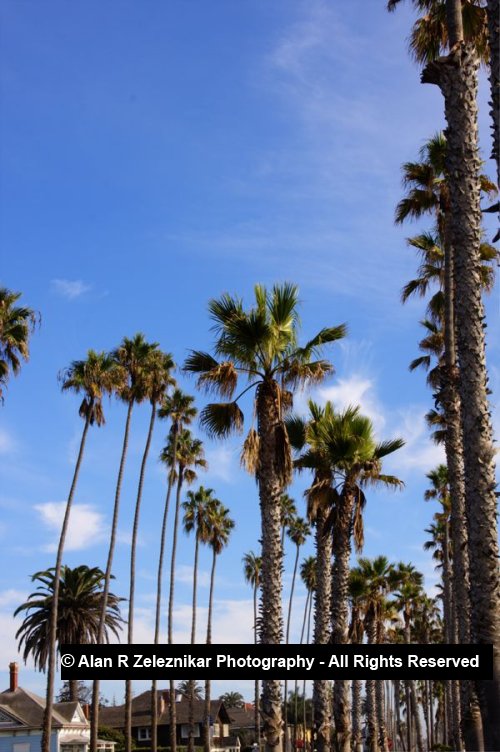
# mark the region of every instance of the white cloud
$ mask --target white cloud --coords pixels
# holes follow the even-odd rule
[[[226,446],[217,446],[206,451],[206,457],[208,465],[207,477],[217,478],[229,483],[234,482],[239,470],[235,462],[236,450]]]
[[[405,441],[405,446],[393,455],[388,457],[386,461],[387,466],[391,465],[404,470],[430,471],[437,465],[445,462],[444,447],[434,444],[430,438],[425,419],[426,408],[419,406],[413,406],[403,413],[399,423],[393,433],[394,436],[401,436]]]
[[[103,515],[90,505],[80,504],[72,507],[65,545],[66,551],[81,550],[102,542],[106,537],[108,532]],[[66,502],[48,502],[43,504],[35,505],[35,509],[39,514],[44,525],[49,529],[59,534],[61,529],[66,506]],[[58,548],[55,542],[42,547],[46,551],[53,552]]]
[[[373,379],[358,374],[354,374],[346,378],[339,378],[334,385],[319,389],[318,394],[324,402],[331,401],[337,410],[345,410],[349,405],[354,406],[359,405],[362,414],[368,416],[373,422],[376,433],[382,430],[386,423],[385,411],[379,402],[375,392],[375,384]]]
[[[26,592],[14,589],[8,589],[0,592],[0,608],[10,607],[11,606],[15,608],[27,599],[28,594]]]
[[[16,443],[12,435],[5,430],[4,428],[0,428],[0,455],[7,454],[11,453],[16,447]]]
[[[56,278],[51,281],[52,287],[56,293],[70,300],[75,300],[91,290],[91,285],[86,284],[81,280],[71,280],[60,278]]]
[[[188,565],[179,565],[176,569],[176,581],[192,585],[193,579],[193,567]],[[203,570],[198,570],[197,581],[199,587],[208,587],[210,583],[210,572]]]

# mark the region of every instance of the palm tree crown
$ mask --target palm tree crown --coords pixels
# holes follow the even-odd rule
[[[5,288],[0,288],[0,399],[3,399],[3,392],[11,371],[15,376],[19,373],[22,360],[27,361],[29,357],[29,338],[36,324],[38,316],[31,308],[15,305],[22,295]]]

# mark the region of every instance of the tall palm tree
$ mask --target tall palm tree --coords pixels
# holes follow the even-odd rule
[[[105,574],[97,567],[90,568],[84,564],[74,568],[62,565],[60,570],[58,583],[55,567],[35,573],[31,581],[40,583],[35,591],[29,595],[27,600],[15,610],[14,617],[25,611],[26,615],[16,634],[25,663],[30,655],[33,659],[35,667],[42,671],[47,668],[52,646],[56,644],[58,649],[61,644],[92,644],[97,641],[103,594],[102,586]],[[118,638],[122,622],[119,605],[123,599],[109,592],[104,635],[107,643],[111,633]],[[69,682],[70,699],[74,701],[78,700],[78,680]],[[51,632],[51,624],[54,611],[57,615],[55,640]],[[53,603],[56,597],[58,601],[58,609],[53,609]]]
[[[212,617],[215,576],[217,558],[225,547],[228,545],[230,534],[235,525],[234,521],[229,515],[230,510],[223,505],[218,499],[212,499],[209,504],[208,516],[210,521],[210,533],[208,539],[208,543],[212,550],[212,563],[210,581],[209,601],[207,623],[206,644],[210,646],[212,638]],[[210,704],[211,688],[210,679],[206,679],[205,684],[205,699],[204,722],[205,729],[204,738],[204,744],[205,752],[210,752],[211,745],[210,732]]]
[[[177,444],[179,434],[184,427],[189,426],[197,413],[197,409],[193,406],[194,398],[182,392],[179,388],[175,388],[172,394],[165,396],[161,407],[158,413],[159,419],[169,419],[171,423],[168,440],[171,447],[171,456],[175,457],[177,453]],[[155,615],[154,645],[158,645],[160,638],[163,568],[167,524],[171,493],[175,479],[175,463],[169,467],[167,478],[167,488],[161,527],[157,577],[157,589]],[[151,700],[151,752],[157,752],[157,728],[158,722],[157,681],[155,678],[152,683]]]
[[[59,377],[63,391],[73,391],[77,394],[84,394],[78,413],[84,421],[84,425],[72,480],[67,501],[57,550],[54,579],[54,596],[51,601],[52,610],[49,629],[51,638],[49,642],[46,700],[41,744],[43,752],[48,752],[50,745],[56,657],[56,633],[58,621],[59,593],[64,547],[77,483],[83,458],[88,430],[91,425],[101,426],[106,422],[102,404],[103,396],[121,384],[123,376],[121,369],[117,368],[112,358],[103,352],[99,353],[89,349],[86,360],[74,361]]]
[[[193,574],[192,622],[191,633],[191,644],[195,644],[196,630],[197,580],[199,548],[199,543],[207,543],[211,532],[210,503],[213,499],[214,489],[201,487],[195,492],[187,491],[187,500],[181,504],[184,511],[183,524],[184,531],[188,534],[193,531],[195,532],[195,548]]]
[[[185,533],[195,530],[195,549],[193,573],[192,623],[191,636],[191,644],[195,644],[196,630],[197,584],[199,543],[208,543],[211,531],[210,505],[213,500],[213,489],[206,489],[201,485],[197,492],[187,491],[188,501],[183,502],[182,507],[184,511],[183,524]],[[189,716],[188,721],[189,725],[188,748],[189,752],[194,752],[194,694],[189,694]]]
[[[481,221],[477,110],[477,73],[479,62],[477,38],[468,39],[460,0],[446,0],[446,28],[449,53],[427,63],[421,80],[439,87],[443,96],[447,130],[446,172],[449,184],[449,232],[453,255],[457,352],[460,371],[459,385],[464,453],[465,504],[469,538],[470,597],[475,606],[471,613],[471,638],[474,642],[494,644],[493,680],[480,680],[478,686],[486,749],[500,749],[500,725],[497,721],[497,710],[500,704],[500,577],[495,484],[494,452],[490,411],[488,402],[484,328],[484,309],[481,295],[479,270],[480,266]],[[395,6],[398,2],[391,0],[390,5]]]
[[[175,383],[171,373],[174,366],[171,354],[160,352],[157,343],[150,345],[149,352],[145,352],[142,366],[143,370],[142,380],[145,399],[148,399],[151,405],[151,412],[148,431],[142,459],[139,477],[133,524],[131,546],[129,592],[128,627],[128,644],[133,644],[134,603],[135,597],[135,570],[137,539],[145,471],[151,445],[158,405],[162,400],[168,388]],[[125,746],[126,752],[130,752],[132,745],[132,681],[127,678],[125,694]]]
[[[172,544],[170,570],[168,614],[168,644],[173,644],[173,613],[175,589],[175,573],[179,522],[181,491],[184,483],[189,485],[197,479],[196,468],[206,468],[207,464],[201,440],[194,438],[188,429],[182,429],[178,434],[169,436],[169,440],[166,446],[162,451],[160,458],[175,474],[177,481]],[[169,704],[170,714],[170,742],[172,752],[176,751],[176,720],[175,687],[171,679]]]
[[[209,304],[210,315],[214,323],[216,358],[205,352],[193,351],[184,363],[186,371],[198,374],[198,384],[218,393],[228,401],[206,405],[201,415],[202,423],[210,435],[223,437],[242,428],[244,417],[238,402],[246,391],[256,388],[254,409],[258,429],[251,428],[244,445],[244,456],[247,469],[255,474],[258,486],[261,515],[262,545],[262,617],[260,639],[263,644],[278,644],[282,638],[283,629],[282,608],[282,558],[280,510],[279,500],[291,479],[292,467],[289,443],[284,421],[285,413],[292,401],[291,388],[310,382],[321,382],[332,370],[331,364],[318,356],[323,346],[343,337],[346,330],[344,325],[323,329],[303,347],[298,346],[298,291],[295,285],[287,283],[273,286],[271,291],[260,285],[255,286],[255,305],[246,312],[241,300],[226,294]],[[263,682],[262,711],[265,738],[268,752],[281,750],[282,720],[280,682],[266,678]],[[249,382],[246,388],[232,400],[240,374]]]
[[[251,585],[253,589],[253,602],[254,624],[253,628],[254,634],[254,644],[258,643],[258,625],[257,596],[261,581],[262,559],[259,555],[258,557],[252,550],[244,555],[243,559],[244,573],[245,581]],[[260,752],[261,744],[261,740],[259,704],[259,680],[256,678],[254,686],[254,721],[257,747]]]
[[[22,295],[3,287],[0,290],[0,399],[3,403],[3,392],[6,386],[11,372],[16,376],[20,371],[22,360],[27,361],[29,357],[29,338],[35,327],[39,316],[29,307],[15,305]]]
[[[125,378],[115,390],[117,397],[127,405],[127,411],[123,441],[115,492],[110,539],[105,575],[104,590],[101,619],[101,632],[98,636],[98,644],[102,642],[103,635],[105,612],[110,583],[116,538],[122,483],[127,453],[132,412],[134,405],[143,401],[147,397],[146,384],[146,367],[152,351],[157,347],[156,343],[148,343],[145,339],[143,334],[138,333],[132,339],[125,337],[117,348],[113,351],[112,355],[117,365],[125,373]],[[93,687],[91,723],[90,748],[91,752],[97,752],[97,743],[99,708],[99,680],[94,680]]]
[[[362,512],[366,499],[362,488],[368,484],[397,488],[403,486],[399,479],[382,473],[382,458],[404,446],[404,442],[400,439],[379,443],[375,441],[372,422],[360,414],[358,407],[348,407],[344,412],[336,412],[330,404],[306,434],[308,448],[297,462],[304,467],[317,467],[322,471],[315,474],[315,481],[308,494],[325,493],[330,500],[331,510],[326,528],[331,530],[334,561],[332,575],[332,622],[331,641],[335,644],[346,644],[348,640],[348,610],[349,566],[352,534],[359,551],[363,543],[362,526]],[[351,732],[348,685],[347,681],[337,680],[334,686],[334,718],[340,752],[349,752]]]

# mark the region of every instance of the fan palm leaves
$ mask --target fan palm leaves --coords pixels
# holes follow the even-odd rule
[[[283,626],[281,597],[282,585],[282,555],[279,499],[291,480],[292,466],[289,441],[283,419],[292,402],[292,390],[300,385],[321,382],[332,370],[332,364],[320,356],[324,346],[342,338],[346,331],[344,325],[322,329],[301,348],[298,343],[298,291],[295,285],[285,283],[268,290],[262,285],[256,285],[254,305],[246,311],[241,300],[227,294],[208,303],[215,337],[214,354],[193,350],[185,362],[185,370],[198,375],[198,385],[221,396],[226,401],[209,403],[201,413],[201,423],[210,435],[224,437],[243,428],[244,417],[239,402],[245,392],[255,389],[254,410],[258,428],[251,428],[244,445],[244,459],[246,466],[255,476],[258,484],[262,527],[262,615],[260,637],[264,644],[278,644],[282,638]],[[269,752],[281,746],[281,702],[279,681],[265,680],[263,686],[262,710],[267,748]],[[240,376],[247,382],[245,388],[236,395],[236,390]]]
[[[51,646],[66,644],[92,644],[97,642],[102,605],[104,573],[97,567],[91,568],[85,565],[72,568],[62,565],[60,569],[59,583],[56,583],[56,567],[35,573],[31,581],[39,583],[35,592],[31,593],[26,601],[15,610],[14,617],[25,611],[26,615],[16,634],[24,661],[32,656],[36,669],[45,670],[48,664]],[[119,637],[122,621],[119,605],[123,599],[109,592],[105,623],[104,638],[108,642],[110,634]],[[55,644],[51,634],[51,621],[53,612],[57,615]],[[53,602],[56,597],[58,601],[58,609],[53,609]],[[70,687],[71,692],[77,689],[75,681]],[[71,700],[78,699],[72,695]]]
[[[22,294],[3,287],[0,290],[0,400],[3,401],[3,394],[11,372],[15,377],[20,371],[22,361],[29,360],[29,341],[38,319],[37,314],[31,308],[16,305]]]

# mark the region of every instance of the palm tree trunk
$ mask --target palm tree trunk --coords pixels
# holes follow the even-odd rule
[[[455,258],[457,345],[460,373],[460,385],[464,454],[466,515],[469,527],[470,598],[475,607],[471,612],[471,638],[474,642],[494,644],[493,679],[478,682],[486,749],[500,749],[500,724],[497,719],[500,702],[500,576],[498,564],[498,538],[497,534],[494,453],[490,413],[488,404],[484,333],[484,310],[481,297],[480,266],[481,221],[479,175],[480,163],[477,141],[477,79],[478,59],[473,45],[464,41],[460,30],[456,36],[450,36],[451,54],[428,65],[422,77],[423,82],[437,84],[443,92],[447,125],[447,172],[449,176],[451,218],[450,229]],[[446,0],[450,7],[461,8],[460,0]]]
[[[260,719],[259,707],[260,697],[259,680],[256,678],[254,686],[254,714],[255,738],[257,745],[257,752],[260,752],[261,746]],[[253,589],[253,603],[254,625],[254,644],[257,644],[258,640],[257,632],[258,628],[257,611],[257,592],[258,588],[256,582]]]
[[[278,428],[282,428],[279,403],[276,386],[263,383],[258,386],[257,401],[258,431],[260,440],[259,445],[259,459],[257,476],[261,517],[262,565],[261,591],[262,619],[260,639],[263,644],[279,644],[283,635],[282,602],[282,569],[283,551],[281,543],[281,526],[279,501],[284,489],[286,472],[278,470],[276,459],[279,454],[276,448],[282,434],[278,434]],[[263,679],[262,684],[262,697],[261,710],[266,748],[266,752],[281,752],[283,727],[281,701],[281,688],[279,680]]]
[[[287,617],[286,638],[286,644],[289,644],[289,637],[291,617],[294,589],[299,556],[299,546],[296,546],[296,553],[289,600]],[[289,738],[288,723],[286,722],[287,714],[287,693],[288,683],[285,678],[284,689],[284,705],[285,727],[285,750],[288,752],[289,746]]]
[[[349,565],[351,550],[351,526],[354,504],[354,491],[346,483],[338,504],[337,518],[333,534],[332,548],[334,557],[332,576],[332,625],[331,642],[336,645],[348,644],[348,609]],[[349,688],[347,680],[337,679],[334,684],[334,695],[333,710],[334,720],[337,737],[337,746],[338,752],[350,752],[351,730],[351,724],[349,700]]]
[[[174,523],[172,548],[171,557],[169,602],[168,609],[168,645],[173,644],[173,611],[175,584],[175,572],[176,556],[181,492],[184,470],[179,462]],[[171,752],[176,752],[177,747],[176,724],[176,710],[175,685],[173,681],[170,682],[169,704],[170,722],[170,732]]]
[[[375,680],[375,696],[377,717],[378,729],[378,739],[381,752],[387,752],[389,751],[385,717],[385,703],[384,682],[381,680]]]
[[[41,745],[42,752],[50,752],[54,687],[55,680],[58,609],[59,588],[63,553],[73,500],[82,461],[90,420],[91,409],[87,413],[72,481],[66,506],[57,552],[54,579],[54,587],[51,607],[49,628],[50,638],[49,642],[46,699],[46,703],[44,712]]]
[[[166,532],[170,500],[174,479],[174,471],[172,467],[168,475],[167,489],[161,531],[157,578],[157,593],[156,602],[155,625],[154,644],[158,646],[160,635],[161,611],[163,566],[166,536]],[[155,678],[152,683],[151,700],[151,752],[157,752],[157,737],[158,717],[157,694],[157,681]],[[176,457],[177,451],[177,443],[178,431],[174,427],[173,457]]]
[[[362,685],[360,680],[352,680],[352,722],[353,744],[353,752],[363,752],[363,747],[361,733],[361,720],[362,702],[361,689]]]
[[[210,752],[211,747],[210,730],[210,721],[211,683],[209,679],[206,679],[205,684],[205,696],[204,719],[204,725],[205,729],[204,738],[204,746],[205,752]],[[212,621],[213,599],[216,563],[217,555],[214,548],[213,554],[210,583],[209,602],[207,625],[206,645],[211,645],[212,637]]]
[[[191,645],[195,644],[196,640],[196,618],[197,596],[197,571],[198,567],[199,545],[199,537],[196,531],[195,544],[194,566],[193,575],[193,584],[192,607],[192,616],[191,639]]]
[[[134,608],[135,586],[135,570],[137,539],[140,511],[146,466],[151,444],[156,415],[156,402],[153,401],[148,432],[141,464],[134,517],[131,546],[129,598],[128,631],[128,645],[133,644],[133,628]],[[131,752],[132,746],[132,681],[127,679],[125,689],[125,752]]]
[[[69,693],[69,697],[70,701],[75,702],[79,701],[79,680],[68,680]]]
[[[328,644],[330,637],[331,590],[332,584],[331,560],[332,554],[332,536],[324,534],[326,518],[325,510],[318,510],[315,523],[316,577],[316,590],[314,600],[314,644]],[[314,726],[317,752],[330,752],[331,744],[331,686],[329,681],[316,679],[313,683]]]
[[[377,708],[376,687],[376,680],[368,679],[365,684],[366,690],[367,716],[367,747],[369,752],[379,752],[379,729]],[[365,624],[368,642],[370,644],[376,644],[377,640],[377,627],[372,608],[370,609],[365,618]]]
[[[119,507],[122,483],[126,457],[128,448],[129,435],[131,418],[134,400],[131,400],[128,404],[127,414],[121,455],[115,495],[111,533],[105,577],[101,611],[97,644],[102,644],[104,636],[105,619],[111,576],[118,520]],[[93,685],[91,723],[90,752],[97,752],[97,745],[99,714],[99,696],[100,684],[99,680],[94,680]]]
[[[491,156],[496,162],[497,170],[497,185],[500,185],[500,124],[499,120],[500,110],[500,11],[499,0],[488,0],[487,5],[488,24],[489,34],[489,44],[491,59],[489,73],[491,88],[491,109],[490,113],[493,121],[493,146]]]

